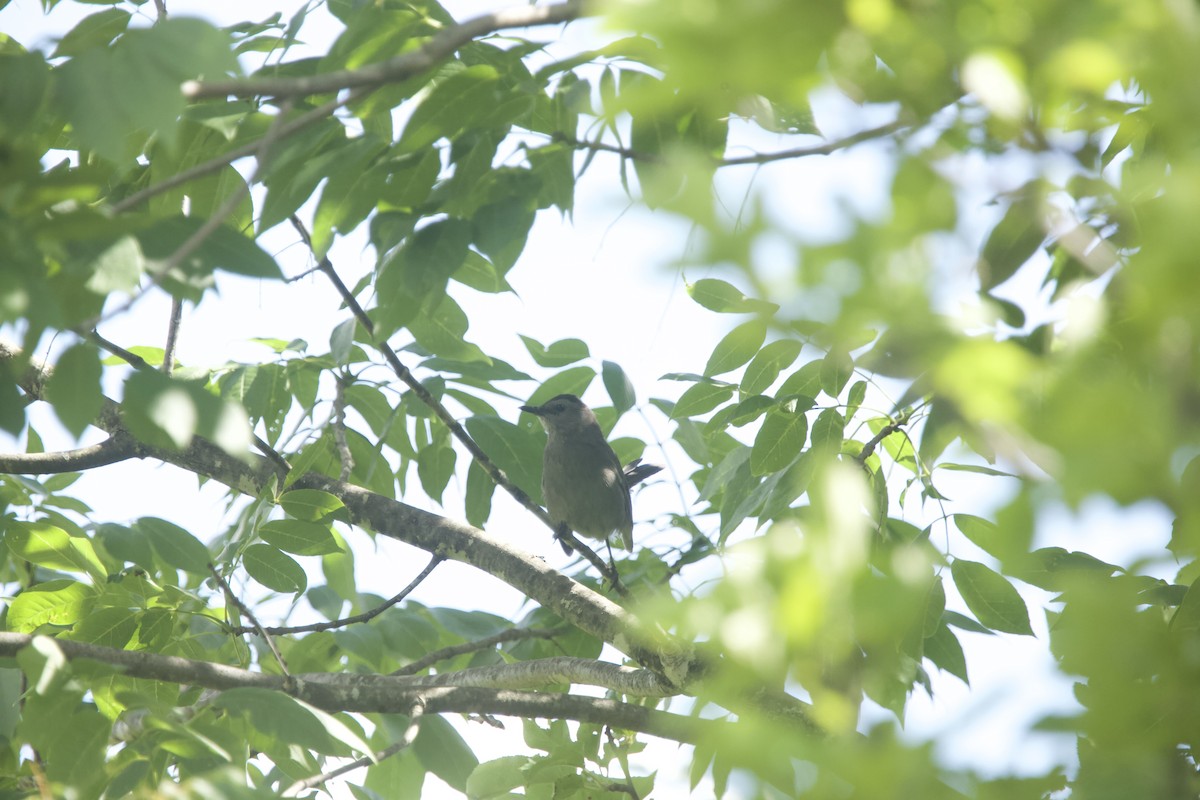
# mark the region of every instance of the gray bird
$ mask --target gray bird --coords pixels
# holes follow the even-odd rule
[[[582,536],[607,541],[613,532],[619,531],[625,550],[633,551],[632,514],[629,490],[630,483],[616,455],[607,442],[593,412],[576,396],[562,393],[540,406],[521,406],[521,410],[536,415],[549,436],[544,450],[542,487],[548,513],[559,529],[567,528]],[[648,476],[649,465],[638,467],[635,461],[630,475],[636,483]]]

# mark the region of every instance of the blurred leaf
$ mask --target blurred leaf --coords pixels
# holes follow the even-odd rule
[[[165,520],[153,517],[143,517],[134,522],[133,529],[148,539],[159,557],[170,566],[198,575],[208,576],[211,556],[207,548],[193,535],[179,526]]]
[[[519,337],[534,360],[540,366],[550,368],[559,368],[589,357],[591,353],[586,343],[578,339],[565,339],[557,341],[546,347],[530,337],[521,335]]]
[[[72,346],[61,355],[46,386],[46,396],[64,425],[77,439],[95,419],[103,406],[100,382],[102,370],[98,349],[91,344],[79,343]]]
[[[636,403],[636,395],[634,387],[623,369],[616,362],[602,361],[602,379],[606,389],[619,415],[633,408]]]
[[[297,519],[269,520],[258,527],[258,534],[263,540],[283,551],[298,555],[321,555],[338,552],[340,548],[327,525]]]

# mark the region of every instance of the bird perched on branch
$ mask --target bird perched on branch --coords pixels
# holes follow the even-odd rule
[[[633,551],[630,487],[659,471],[659,467],[641,464],[639,459],[623,469],[617,456],[607,442],[593,412],[575,395],[561,394],[539,406],[521,406],[522,410],[537,416],[549,436],[544,450],[542,488],[548,512],[555,524],[560,538],[567,528],[582,536],[607,541],[612,534],[619,531],[624,549]]]

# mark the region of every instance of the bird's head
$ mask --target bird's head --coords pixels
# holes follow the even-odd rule
[[[538,406],[524,405],[520,409],[538,417],[545,430],[550,434],[559,433],[567,434],[597,425],[596,417],[590,409],[576,396],[569,394],[561,394]]]

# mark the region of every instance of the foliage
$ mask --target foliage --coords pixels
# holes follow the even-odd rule
[[[6,793],[72,797],[184,796],[268,797],[310,791],[347,758],[365,758],[355,797],[416,796],[429,774],[472,797],[647,797],[656,777],[629,765],[650,735],[691,743],[691,783],[764,796],[861,797],[1179,797],[1196,795],[1200,515],[1199,284],[1188,265],[1200,248],[1200,150],[1197,140],[1200,16],[1190,3],[983,2],[646,2],[525,7],[461,28],[436,1],[330,4],[224,28],[126,3],[97,7],[48,51],[6,36],[0,42],[0,323],[21,345],[0,350],[0,426],[26,445],[2,464],[5,608],[0,677],[0,785]],[[640,202],[694,225],[691,298],[730,321],[730,333],[668,377],[679,392],[648,400],[692,466],[680,479],[698,507],[616,564],[627,597],[572,561],[572,580],[452,519],[487,527],[497,486],[538,497],[541,445],[531,419],[503,420],[508,399],[584,393],[599,374],[587,342],[522,339],[541,381],[472,340],[463,293],[504,294],[538,213],[573,214],[576,182],[586,170],[611,170]],[[1079,714],[1039,726],[1077,738],[1079,759],[1042,774],[989,778],[954,771],[895,733],[913,691],[935,691],[934,671],[969,681],[963,631],[1030,636],[1044,611],[1061,673],[1078,678]],[[339,238],[364,235],[375,260],[355,284],[329,283],[346,308],[326,348],[266,339],[272,358],[201,373],[175,367],[169,341],[108,342],[102,329],[146,292],[166,291],[181,304],[213,299],[228,274],[253,277],[285,295],[294,269],[263,242],[290,227],[331,279],[341,266],[324,259]],[[356,589],[353,545],[368,530],[493,573],[536,601],[524,620],[377,598]],[[71,488],[79,472],[130,457],[157,459],[230,487],[229,529],[217,542],[133,509],[130,522],[98,519]],[[753,185],[733,218],[721,174],[855,152],[871,147],[890,202],[879,212],[847,202],[823,236],[792,226]],[[1176,519],[1167,551],[1121,565],[1059,546],[1040,512],[1095,497],[1158,503]],[[522,716],[525,746],[483,764],[444,715]],[[309,603],[327,623],[261,634],[253,586]],[[103,445],[46,454],[25,405],[44,400],[72,436],[103,429]],[[962,473],[1009,499],[995,512],[951,505],[942,487]],[[606,429],[639,401],[621,367],[602,362]],[[815,97],[837,97],[847,138],[816,140]],[[571,19],[592,47],[555,60],[542,44]],[[438,515],[407,506],[418,487],[437,509],[455,475],[466,481],[463,502]],[[296,55],[315,25],[339,32],[325,53]],[[597,672],[605,643],[629,657],[632,673]],[[864,697],[896,717],[855,733]],[[766,130],[795,146],[744,155]],[[566,689],[588,682],[608,689],[609,704]],[[785,271],[761,254],[782,244],[796,262]],[[643,442],[614,442],[625,461],[642,455]],[[434,668],[444,686],[402,682]],[[690,593],[688,575],[720,576]],[[609,29],[577,18],[604,13]]]

